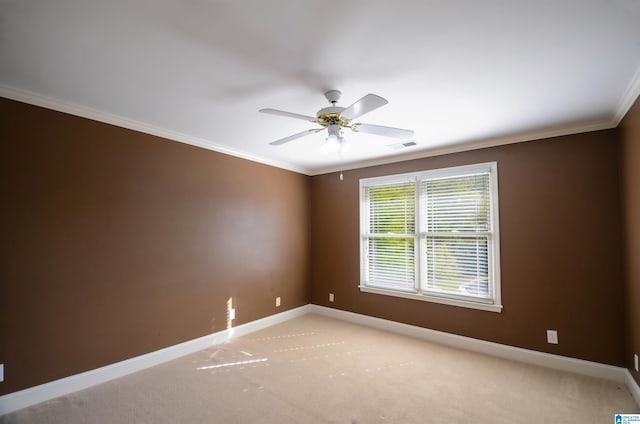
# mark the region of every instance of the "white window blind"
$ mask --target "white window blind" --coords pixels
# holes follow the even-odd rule
[[[497,208],[497,164],[489,163],[385,177],[379,177],[361,180],[361,289],[388,294],[398,293],[402,296],[465,306],[471,303],[486,305],[479,309],[500,310]]]
[[[403,290],[413,290],[415,286],[415,227],[415,217],[416,187],[415,182],[401,182],[399,183],[370,186],[366,188],[366,195],[368,199],[368,231],[366,235],[367,242],[365,247],[367,279],[374,286]]]
[[[425,290],[450,294],[456,296],[467,296],[490,299],[492,295],[489,283],[489,256],[488,247],[491,228],[490,183],[489,170],[485,172],[454,177],[428,178],[421,181],[421,201],[426,231],[422,235],[425,245],[424,253],[426,257],[423,262],[425,279]]]

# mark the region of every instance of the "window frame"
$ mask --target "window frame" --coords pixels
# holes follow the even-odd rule
[[[360,277],[359,290],[365,292],[393,296],[461,307],[497,312],[502,311],[501,292],[500,262],[498,171],[496,161],[414,172],[360,179],[360,225],[359,229],[360,261]],[[488,171],[489,176],[490,231],[487,236],[489,289],[492,295],[490,299],[477,298],[451,293],[438,293],[427,290],[425,273],[426,249],[427,230],[422,221],[420,181],[438,178],[450,178]],[[369,217],[369,205],[367,197],[367,187],[398,183],[412,181],[416,184],[415,194],[414,255],[414,272],[415,278],[412,291],[376,286],[366,282],[367,268],[367,260],[366,253],[369,239],[372,235],[368,233]]]

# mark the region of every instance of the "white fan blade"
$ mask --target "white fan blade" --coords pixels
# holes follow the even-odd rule
[[[372,94],[368,94],[347,108],[340,114],[341,117],[348,120],[353,120],[388,103],[387,100],[379,96]]]
[[[311,116],[294,113],[268,108],[260,109],[259,112],[269,114],[288,117],[304,120],[311,122],[317,122],[317,118]]]
[[[376,125],[362,123],[352,124],[352,130],[356,132],[360,132],[370,134],[378,135],[388,137],[403,139],[411,139],[414,135],[414,131],[410,130],[396,128]]]
[[[273,145],[280,145],[293,140],[303,137],[312,133],[315,133],[320,131],[324,129],[325,128],[316,128],[312,129],[306,130],[305,131],[274,141],[268,144]]]

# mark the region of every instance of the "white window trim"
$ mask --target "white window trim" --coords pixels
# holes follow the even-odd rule
[[[498,186],[497,162],[483,163],[386,176],[368,178],[360,180],[360,280],[359,289],[363,292],[385,295],[424,301],[453,306],[469,308],[500,313],[503,307],[501,299],[500,252]],[[493,255],[490,255],[489,272],[493,286],[493,297],[489,303],[479,300],[460,299],[453,295],[446,294],[435,296],[425,291],[417,290],[405,291],[367,286],[365,280],[365,268],[366,264],[365,249],[365,233],[368,220],[368,209],[366,205],[366,198],[365,187],[377,183],[390,183],[408,181],[418,181],[422,178],[435,175],[444,177],[453,176],[473,170],[488,170],[490,175],[491,216],[493,227],[489,241],[492,246]],[[418,245],[421,239],[421,227],[419,224],[416,228],[416,258],[415,262],[416,272],[416,286],[420,287],[420,283],[423,279],[421,261]],[[416,214],[416,219],[420,219],[420,214]],[[416,196],[416,204],[420,197]]]

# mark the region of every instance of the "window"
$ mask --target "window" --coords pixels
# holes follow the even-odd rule
[[[384,294],[499,312],[502,308],[500,300],[497,163],[489,163],[360,180],[361,206],[361,280],[360,287],[362,291]]]

